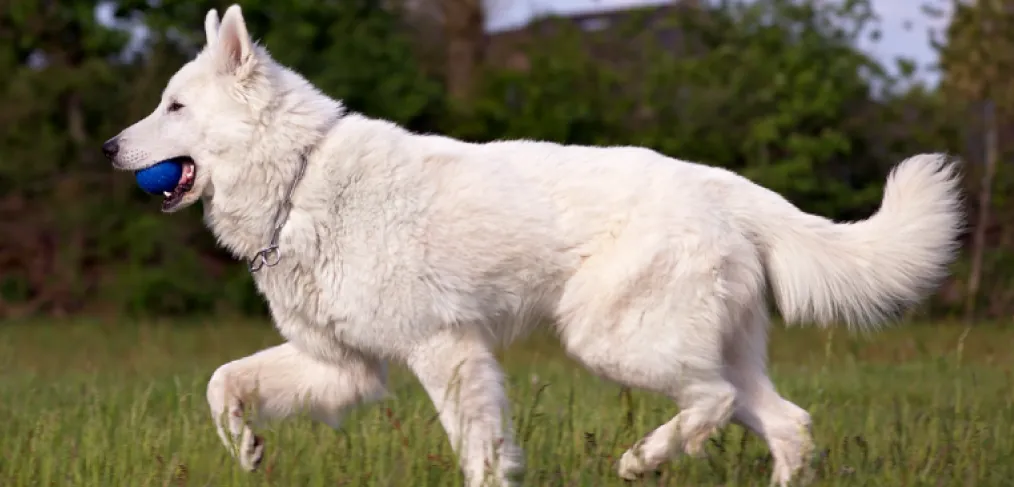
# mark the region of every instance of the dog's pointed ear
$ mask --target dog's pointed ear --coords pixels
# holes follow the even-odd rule
[[[207,13],[204,24],[204,26],[206,37],[206,43],[208,46],[212,46],[217,42],[220,23],[218,13],[216,9],[210,9]]]
[[[254,44],[249,34],[239,5],[235,4],[227,9],[223,16],[215,44],[220,70],[225,73],[241,75],[249,68],[253,61],[254,53]]]

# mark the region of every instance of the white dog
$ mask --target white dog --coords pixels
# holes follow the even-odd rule
[[[729,171],[669,158],[644,148],[567,146],[536,141],[500,141],[476,145],[438,136],[413,134],[393,124],[351,113],[275,60],[250,38],[239,6],[233,5],[220,20],[213,9],[206,17],[207,48],[172,77],[155,112],[104,144],[103,150],[119,170],[138,170],[169,158],[186,157],[185,171],[176,190],[166,193],[162,211],[173,212],[202,199],[207,224],[224,247],[250,263],[257,284],[286,343],[220,367],[209,382],[208,399],[221,436],[247,470],[258,466],[264,445],[244,419],[244,407],[274,419],[304,411],[335,427],[348,408],[384,396],[388,360],[408,365],[435,403],[469,485],[515,485],[524,462],[512,434],[503,376],[493,351],[542,323],[550,323],[569,354],[600,377],[669,396],[680,412],[625,453],[618,466],[621,477],[634,478],[681,452],[696,453],[708,436],[732,419],[764,438],[774,455],[773,482],[786,485],[802,465],[810,447],[809,414],[777,393],[766,373],[769,287],[787,321],[872,327],[926,295],[946,273],[963,223],[956,167],[943,155],[916,155],[898,165],[888,179],[882,209],[867,221],[842,224],[802,212],[779,195]]]

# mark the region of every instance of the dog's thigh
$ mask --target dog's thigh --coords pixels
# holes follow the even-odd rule
[[[263,440],[254,434],[247,420],[247,415],[255,422],[283,418],[304,413],[337,429],[345,412],[360,403],[377,400],[386,395],[386,363],[352,352],[344,353],[340,360],[325,363],[304,354],[291,344],[285,343],[228,363],[216,369],[208,384],[207,398],[216,427],[222,440],[239,459],[243,467],[249,470],[255,469],[263,453]]]

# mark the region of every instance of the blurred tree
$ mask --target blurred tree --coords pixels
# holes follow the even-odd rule
[[[0,241],[0,312],[32,313],[44,310],[59,313],[73,311],[87,292],[87,283],[82,274],[93,256],[88,250],[92,235],[87,222],[89,207],[108,179],[94,172],[97,168],[108,169],[95,148],[115,120],[101,113],[112,109],[120,112],[126,104],[126,93],[116,89],[123,71],[109,61],[122,51],[128,36],[99,24],[96,18],[97,1],[45,2],[6,0],[0,11],[0,78],[0,155],[0,227],[5,238]]]
[[[507,138],[538,138],[566,143],[645,145],[674,156],[730,168],[780,192],[806,210],[841,219],[863,218],[877,207],[886,169],[913,152],[956,149],[958,121],[940,93],[924,87],[901,87],[855,45],[872,20],[869,1],[825,2],[781,0],[682,2],[662,8],[633,11],[613,27],[598,31],[577,20],[550,19],[518,32],[484,35],[481,12],[461,13],[453,27],[444,16],[451,0],[336,0],[286,3],[252,0],[242,5],[251,30],[279,61],[304,74],[321,89],[367,115],[389,119],[421,132],[441,132],[478,141]],[[110,2],[0,0],[0,217],[0,317],[44,313],[100,312],[166,315],[264,310],[244,267],[217,249],[195,210],[168,217],[157,212],[157,202],[137,189],[129,176],[112,171],[98,150],[102,141],[152,110],[168,77],[204,44],[202,22],[208,7],[223,10],[231,3],[133,0]],[[506,38],[527,38],[526,48],[506,58],[492,56],[494,45]],[[407,10],[412,1],[432,10],[426,16]],[[450,46],[454,29],[469,45]],[[104,11],[111,23],[97,22],[96,11]],[[450,62],[460,52],[465,66]]]
[[[465,105],[471,99],[478,67],[482,61],[485,20],[482,0],[438,0],[444,22],[447,50],[447,55],[445,61],[447,90],[452,99]]]
[[[342,100],[351,109],[381,117],[412,127],[426,126],[426,119],[436,116],[442,105],[442,87],[438,81],[426,76],[412,49],[412,41],[395,9],[373,0],[349,0],[318,2],[279,2],[254,0],[242,3],[244,15],[251,33],[262,44],[268,47],[273,57],[302,74],[331,96]],[[119,4],[121,10],[135,9],[143,13],[145,23],[156,28],[159,35],[177,39],[183,49],[193,53],[204,44],[203,18],[209,8],[217,8],[220,16],[232,2],[195,2],[180,0],[165,0],[152,7],[147,0],[130,0]]]
[[[952,19],[947,31],[947,42],[940,47],[941,66],[943,71],[943,89],[956,100],[969,106],[977,107],[982,125],[984,163],[981,168],[981,182],[978,188],[977,219],[974,224],[971,265],[966,290],[965,320],[970,324],[976,315],[976,306],[980,293],[993,193],[993,185],[1002,151],[998,134],[1002,121],[1009,120],[1014,111],[1014,86],[1009,82],[1014,73],[1014,0],[979,0],[975,2],[951,0]]]
[[[855,47],[855,41],[870,19],[869,2],[851,1],[847,8],[829,8],[822,3],[781,0],[759,0],[752,2],[727,2],[718,6],[674,9],[666,22],[654,21],[651,32],[643,29],[643,20],[632,19],[635,25],[591,33],[568,23],[550,30],[553,37],[530,42],[527,70],[495,69],[487,76],[476,119],[466,128],[500,137],[536,137],[580,143],[634,143],[647,145],[668,154],[734,169],[798,202],[808,210],[841,217],[864,217],[878,204],[885,172],[900,156],[871,124],[872,118],[887,114],[881,102],[872,98],[874,80],[890,81],[879,65]],[[618,61],[601,62],[604,57]]]

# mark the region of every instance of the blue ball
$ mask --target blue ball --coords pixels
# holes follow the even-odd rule
[[[176,186],[182,176],[183,166],[178,160],[166,160],[136,172],[135,176],[138,186],[146,192],[154,194],[160,194],[166,191],[172,191]]]

